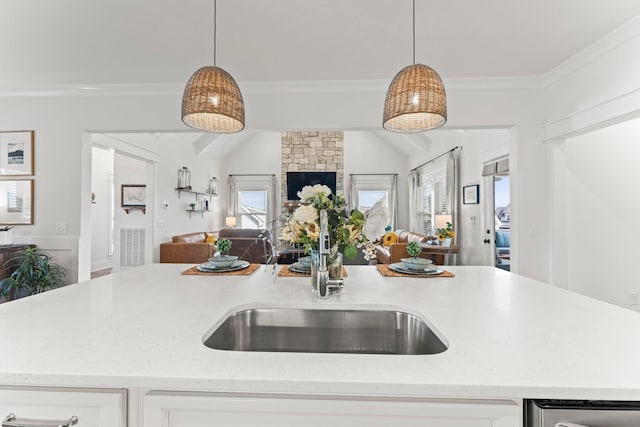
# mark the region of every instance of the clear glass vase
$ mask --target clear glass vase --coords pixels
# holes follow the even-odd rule
[[[337,248],[331,248],[329,256],[327,260],[327,265],[328,275],[330,280],[337,280],[342,279],[343,261],[343,254],[338,251]],[[318,274],[318,269],[320,265],[320,255],[318,250],[312,250],[310,251],[311,261],[311,283],[313,292],[317,292]]]

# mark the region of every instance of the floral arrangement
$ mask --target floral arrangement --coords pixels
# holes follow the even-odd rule
[[[448,221],[445,228],[440,228],[436,230],[436,234],[440,242],[444,241],[445,238],[454,238],[456,234],[455,233],[452,228],[452,224]]]
[[[319,219],[320,210],[326,209],[328,218],[328,229],[332,250],[341,252],[347,257],[351,259],[355,258],[358,247],[366,246],[370,239],[366,238],[373,225],[365,221],[365,215],[357,209],[347,212],[344,195],[334,196],[328,186],[317,184],[312,186],[306,186],[297,193],[301,204],[288,220],[282,231],[282,239],[291,243],[299,243],[305,246],[306,251],[319,249],[320,226]],[[378,235],[383,235],[381,230]]]

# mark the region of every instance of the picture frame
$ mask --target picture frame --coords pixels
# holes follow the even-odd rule
[[[479,183],[474,185],[463,186],[463,204],[479,204]]]
[[[34,225],[34,206],[33,202],[34,188],[34,179],[19,179],[17,180],[4,180],[0,181],[0,225]]]
[[[34,136],[35,132],[32,130],[28,131],[0,131],[0,176],[34,176]]]
[[[146,185],[130,184],[121,184],[121,208],[142,208],[146,207]]]

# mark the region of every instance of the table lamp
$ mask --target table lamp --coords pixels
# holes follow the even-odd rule
[[[442,215],[435,215],[435,227],[436,231],[438,229],[445,228],[447,227],[447,223],[451,223],[452,221],[452,215],[444,214]]]
[[[236,218],[233,216],[227,216],[225,220],[225,224],[227,226],[225,227],[232,228],[236,226]]]

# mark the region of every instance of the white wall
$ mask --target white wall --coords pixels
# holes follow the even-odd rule
[[[197,151],[190,143],[178,141],[170,135],[159,135],[156,147],[159,157],[156,179],[157,198],[156,209],[157,216],[156,223],[156,238],[154,244],[154,259],[159,261],[159,243],[164,242],[170,242],[172,236],[192,232],[217,230],[223,223],[224,219],[220,222],[222,194],[218,196],[211,196],[211,201],[209,205],[210,213],[187,213],[188,204],[196,201],[195,195],[176,191],[178,176],[178,170],[185,166],[191,171],[191,186],[194,191],[206,193],[211,177],[217,177],[222,191],[224,181],[220,167],[220,159],[214,150]],[[203,196],[198,196],[197,202],[203,201]],[[169,204],[166,209],[164,203]]]
[[[228,175],[256,174],[275,175],[276,179],[276,187],[275,200],[280,202],[281,176],[281,132],[268,131],[266,132],[249,132],[242,140],[238,140],[235,146],[223,158],[220,170],[221,194],[219,203],[222,208],[218,218],[220,224],[224,224],[224,220],[228,212],[227,206],[229,198]],[[274,216],[278,216],[281,212],[276,212]]]
[[[409,221],[409,216],[407,208],[409,201],[408,173],[409,169],[407,156],[397,150],[377,133],[357,131],[344,132],[344,158],[345,192],[349,189],[351,174],[397,174],[398,197],[397,228],[402,229],[408,229]]]
[[[640,305],[630,305],[630,292],[640,292],[640,283],[637,279],[637,256],[640,252],[640,223],[637,216],[640,211],[640,199],[636,196],[640,175],[638,160],[640,156],[640,118],[566,140],[564,144],[565,163],[564,174],[566,192],[565,215],[569,219],[566,223],[566,254],[567,284],[569,289],[606,301],[640,311]]]
[[[600,251],[588,251],[588,257],[582,257],[594,244],[591,238],[606,246],[610,215],[613,211],[615,225],[626,236],[637,234],[636,219],[627,215],[637,210],[633,195],[636,176],[632,159],[637,158],[636,150],[630,142],[638,139],[637,120],[632,123],[628,121],[640,116],[640,58],[637,54],[640,49],[640,18],[636,18],[549,74],[550,85],[546,93],[547,122],[543,129],[547,147],[546,163],[549,167],[549,180],[547,191],[551,200],[549,214],[551,236],[549,252],[553,269],[550,280],[554,285],[570,289],[637,310],[637,306],[629,306],[629,291],[634,289],[633,274],[626,268],[618,268],[620,261],[627,260],[626,253],[638,253],[633,238],[617,240],[615,258]],[[594,260],[612,274],[604,277],[592,267]],[[604,214],[597,205],[603,201],[614,208]],[[601,188],[602,194],[592,194],[589,185]],[[625,209],[617,209],[619,200],[624,202]],[[590,196],[591,201],[582,199]]]

